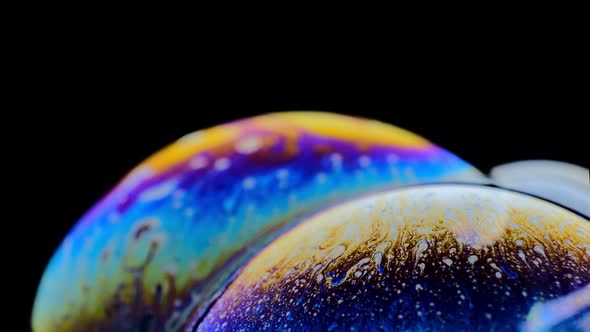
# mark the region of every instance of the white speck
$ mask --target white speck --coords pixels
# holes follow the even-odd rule
[[[387,155],[386,159],[389,164],[394,164],[398,162],[399,161],[399,157],[396,155],[392,153]]]
[[[470,255],[468,259],[469,263],[473,264],[478,261],[478,257],[475,255]]]
[[[424,273],[425,265],[424,263],[420,263],[419,265],[418,263],[418,267],[420,268],[420,273]]]
[[[360,156],[358,161],[360,166],[363,167],[367,167],[371,164],[371,160],[368,156],[364,155]]]
[[[376,250],[380,252],[384,251],[385,249],[391,245],[391,242],[387,241],[385,242],[383,242],[376,246]]]
[[[323,276],[322,274],[318,274],[316,277],[317,282],[321,282],[323,280]]]
[[[287,169],[280,169],[278,170],[277,171],[277,177],[280,179],[286,179],[288,177],[288,173],[289,173]]]
[[[346,247],[342,245],[336,245],[328,255],[329,258],[334,259],[338,257],[344,253],[346,249]]]
[[[207,167],[208,163],[208,159],[203,156],[197,156],[193,158],[192,158],[189,163],[190,168],[195,170],[200,169]]]
[[[518,255],[522,260],[526,260],[526,258],[525,254],[521,251],[519,251]]]
[[[318,271],[323,265],[321,264],[316,264],[313,269],[312,272],[314,273]]]
[[[492,316],[490,313],[485,313],[485,317],[489,320],[491,320]]]
[[[194,209],[192,208],[187,208],[186,210],[185,208],[184,214],[188,217],[190,217],[194,215]]]
[[[446,258],[442,260],[446,265],[451,266],[453,262],[451,259]]]
[[[342,165],[342,162],[343,158],[341,154],[337,153],[332,153],[329,158],[330,158],[330,160],[334,169],[340,169]]]
[[[527,297],[527,292],[526,291],[522,291],[522,293],[521,293],[523,297]]]
[[[283,189],[287,187],[288,183],[288,177],[289,173],[287,169],[279,169],[276,174],[277,177],[279,181],[279,188]]]
[[[247,178],[243,180],[242,184],[243,188],[247,190],[251,189],[255,186],[256,182],[255,178],[251,177],[247,177]]]
[[[316,179],[319,184],[322,184],[326,182],[327,178],[326,174],[325,174],[321,172],[317,174]]]
[[[357,264],[361,267],[360,268],[364,269],[368,268],[368,265],[366,265],[369,261],[370,263],[370,258],[366,257],[359,260]]]
[[[535,245],[534,248],[535,251],[540,254],[545,255],[544,251],[542,247],[538,245]]]
[[[416,291],[422,290],[424,288],[420,285],[422,284],[417,283],[415,287]]]
[[[359,277],[363,274],[362,273],[361,271],[356,271],[354,274],[354,276],[358,278]]]
[[[403,315],[399,314],[401,315],[398,315],[398,319],[401,319],[399,320],[403,319]]]
[[[215,170],[220,171],[222,171],[228,169],[230,166],[230,161],[228,158],[224,157],[219,159],[218,159],[214,162],[214,166]]]
[[[176,187],[178,183],[176,180],[169,180],[147,190],[140,194],[139,199],[141,202],[145,202],[158,200],[163,198],[167,196],[173,192]]]
[[[523,245],[523,241],[521,240],[517,240],[515,241],[517,246],[522,246]]]
[[[382,254],[381,252],[377,252],[374,256],[375,264],[376,266],[380,266],[382,259]]]
[[[503,275],[499,272],[496,272],[495,274],[496,278],[500,279],[502,276]]]
[[[337,304],[340,304],[344,301],[341,299],[340,298],[337,302],[339,303]]]
[[[259,137],[253,136],[249,137],[247,137],[238,141],[235,146],[236,151],[243,154],[249,154],[253,153],[257,151],[261,148],[263,144],[262,140]]]
[[[421,240],[418,247],[418,252],[422,252],[426,250],[428,247],[428,245],[426,241],[422,240]]]
[[[450,249],[449,252],[449,253],[454,254],[452,253],[456,252],[456,247],[455,249],[454,247]]]

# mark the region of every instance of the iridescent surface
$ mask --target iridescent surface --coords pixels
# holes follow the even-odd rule
[[[295,113],[268,114],[189,134],[153,156],[137,167],[100,202],[83,217],[69,234],[51,260],[42,278],[33,312],[34,331],[93,331],[135,329],[176,330],[198,317],[230,275],[260,248],[303,216],[335,202],[398,185],[436,181],[480,181],[484,177],[471,166],[452,154],[407,131],[378,122],[324,113]]]
[[[540,331],[552,328],[565,331],[586,330],[590,327],[590,222],[560,207],[533,197],[497,188],[467,185],[428,185],[399,189],[374,195],[335,207],[310,218],[273,242],[248,263],[207,314],[197,331],[252,331],[256,330],[309,331],[413,331],[466,330],[499,331],[509,330]]]
[[[579,212],[584,215],[590,216],[590,169],[567,163],[547,160],[528,160],[526,161],[514,162],[497,166],[491,170],[490,175],[494,183],[503,187],[525,192],[557,203]]]

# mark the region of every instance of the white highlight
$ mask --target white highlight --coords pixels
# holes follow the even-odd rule
[[[199,140],[203,137],[203,132],[201,131],[195,131],[197,132],[190,133],[186,135],[183,136],[176,141],[179,143],[188,144],[192,144]]]
[[[586,286],[556,299],[543,302],[538,302],[533,305],[528,313],[527,318],[520,330],[524,332],[541,331],[548,330],[560,323],[590,308],[590,284]],[[590,313],[586,313],[583,318],[590,317]]]
[[[217,159],[214,164],[214,169],[218,171],[223,171],[229,168],[231,163],[229,159],[225,157],[219,159]]]
[[[174,180],[170,180],[148,189],[140,194],[139,199],[140,202],[147,202],[152,201],[159,200],[171,194],[176,188],[178,181]]]
[[[337,153],[332,153],[329,157],[333,167],[335,170],[339,170],[342,166],[343,158],[341,154]]]
[[[201,169],[207,167],[208,163],[208,159],[202,156],[196,156],[190,160],[189,165],[192,169]]]
[[[368,156],[364,155],[360,156],[358,161],[360,166],[364,168],[369,166],[371,164],[371,160]]]
[[[129,176],[125,178],[121,186],[127,190],[134,187],[143,181],[153,176],[154,175],[154,171],[150,166],[144,165],[135,169]]]
[[[257,151],[262,147],[263,143],[262,139],[258,137],[254,136],[250,136],[242,139],[237,142],[235,146],[236,151],[243,154],[249,154],[253,153]]]
[[[543,160],[532,160],[530,161],[523,161],[500,165],[492,169],[490,174],[492,179],[498,184],[505,187],[525,192],[548,199],[580,212],[590,217],[590,170],[579,166],[562,162]]]
[[[243,180],[242,184],[243,188],[247,190],[251,189],[255,186],[256,182],[255,178],[251,177],[247,177],[247,178]]]

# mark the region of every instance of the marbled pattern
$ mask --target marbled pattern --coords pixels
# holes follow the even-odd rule
[[[333,114],[293,112],[260,116],[207,129],[186,136],[143,162],[82,218],[67,236],[51,260],[42,278],[33,310],[33,331],[178,330],[199,319],[206,307],[227,282],[234,271],[274,238],[296,224],[301,218],[322,208],[350,198],[407,184],[447,181],[480,181],[484,178],[476,169],[454,155],[407,131],[375,121],[358,119]]]
[[[568,331],[589,330],[590,240],[590,223],[576,214],[540,199],[502,189],[481,186],[442,184],[397,189],[363,198],[325,211],[303,222],[268,246],[247,264],[216,302],[197,331],[403,331],[465,330],[498,331],[509,330],[538,331],[550,329]]]

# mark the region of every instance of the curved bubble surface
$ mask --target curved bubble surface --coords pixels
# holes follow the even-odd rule
[[[125,177],[109,194],[80,219],[53,256],[42,278],[34,305],[32,323],[34,331],[179,330],[190,320],[200,316],[228,281],[232,273],[274,238],[297,223],[304,216],[350,198],[407,184],[448,181],[480,181],[485,178],[475,168],[449,152],[408,131],[376,121],[320,112],[290,112],[259,116],[222,125],[187,135],[146,160]]]

